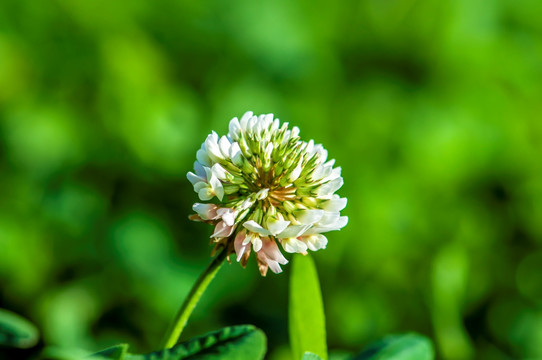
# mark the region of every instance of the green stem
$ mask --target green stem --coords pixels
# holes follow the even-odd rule
[[[176,345],[187,322],[196,305],[207,287],[210,283],[226,259],[227,249],[224,249],[215,257],[206,269],[200,276],[194,285],[178,312],[174,321],[168,330],[167,337],[164,343],[163,349],[168,349]]]

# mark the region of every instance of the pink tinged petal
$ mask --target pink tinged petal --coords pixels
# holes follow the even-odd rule
[[[322,208],[327,211],[336,212],[338,212],[342,210],[346,207],[347,203],[347,198],[344,198],[334,197],[331,199],[326,201],[322,204]]]
[[[270,259],[284,265],[288,263],[288,261],[283,255],[277,245],[275,241],[268,238],[264,238],[263,243],[262,252]]]
[[[267,236],[271,235],[271,233],[259,224],[253,220],[249,220],[243,224],[244,227],[249,230],[255,233],[257,233],[263,236]]]
[[[310,225],[293,225],[289,226],[284,230],[275,236],[278,238],[294,238],[301,235],[308,229],[309,229]]]
[[[271,219],[267,221],[267,227],[269,231],[272,235],[276,235],[280,233],[287,228],[287,227],[290,223],[290,221],[289,221]]]
[[[268,259],[267,263],[270,269],[276,274],[283,272],[280,266],[276,261],[270,260]]]
[[[246,238],[246,231],[240,231],[236,236],[234,242],[234,246],[237,256],[237,262],[239,262],[244,254],[250,247],[247,243],[243,243]]]
[[[209,204],[195,203],[192,208],[203,220],[212,220],[217,218],[218,217],[217,212],[217,205],[213,204]]]
[[[211,160],[207,153],[208,152],[204,149],[201,149],[197,151],[196,155],[197,161],[203,165],[207,166],[211,166]]]
[[[214,233],[211,236],[211,238],[216,237],[226,237],[230,236],[233,232],[234,228],[231,226],[227,225],[224,221],[221,221],[216,225]]]
[[[283,270],[280,267],[279,263],[286,264],[287,260],[283,257],[275,242],[267,238],[262,238],[263,246],[261,251],[257,252],[257,258],[260,265],[260,270],[263,276],[267,270],[267,266],[275,273],[279,273]]]
[[[319,221],[325,213],[324,210],[316,209],[318,210],[299,210],[294,212],[295,217],[301,224],[306,225],[310,225],[315,223]]]
[[[282,270],[278,262],[273,260],[269,258],[262,252],[258,252],[257,254],[258,262],[266,265],[275,273],[280,273],[283,271]],[[262,272],[261,270],[263,276],[265,272],[265,271]],[[265,269],[265,266],[261,267]]]

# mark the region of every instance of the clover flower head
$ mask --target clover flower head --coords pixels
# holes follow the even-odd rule
[[[251,252],[255,252],[260,272],[264,277],[269,267],[275,274],[282,271],[280,266],[288,263],[278,245],[286,252],[307,254],[307,250],[316,251],[326,247],[328,240],[322,233],[340,229],[347,224],[348,218],[339,214],[346,205],[347,199],[334,194],[343,184],[340,167],[334,167],[334,160],[327,160],[327,152],[322,145],[303,141],[299,138],[299,127],[288,128],[288,123],[282,123],[271,114],[254,116],[252,112],[247,112],[239,119],[234,117],[230,122],[228,135],[220,137],[214,132],[210,134],[197,152],[193,172],[189,172],[187,176],[200,200],[210,202],[194,204],[191,219],[211,224],[215,227],[211,239],[215,245],[214,252],[226,247],[228,256],[235,253],[235,258],[245,267]]]

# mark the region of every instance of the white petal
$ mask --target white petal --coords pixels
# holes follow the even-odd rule
[[[247,111],[242,117],[240,121],[240,125],[242,130],[246,131],[247,129],[248,122],[253,116],[253,112],[251,111]]]
[[[203,167],[202,164],[197,161],[194,162],[194,167],[196,175],[202,178],[206,178],[206,173],[204,169],[204,165]]]
[[[300,175],[302,170],[301,163],[299,163],[295,169],[292,172],[289,177],[289,179],[292,183],[293,182],[298,179]]]
[[[199,182],[206,180],[207,179],[202,178],[191,172],[188,172],[187,175],[187,179],[194,185]]]
[[[194,185],[194,191],[197,192],[201,191],[201,190],[206,188],[210,188],[208,183],[204,182],[205,181],[200,181]]]
[[[336,212],[343,210],[346,207],[347,203],[347,198],[334,197],[331,199],[326,201],[322,204],[322,208],[327,211]]]
[[[204,188],[203,188],[198,191],[198,195],[200,199],[201,200],[205,201],[210,200],[213,196],[214,198],[214,194],[211,188],[207,187],[206,187]]]
[[[340,217],[340,213],[338,212],[330,212],[326,211],[320,220],[317,225],[320,226],[331,226],[336,224]]]
[[[242,166],[243,162],[243,160],[242,153],[239,144],[240,143],[234,142],[230,148],[230,157],[233,163],[238,166]]]
[[[318,234],[317,234],[309,236],[303,237],[308,247],[311,251],[316,251],[320,249],[324,249],[327,246],[328,240],[324,235]]]
[[[293,225],[289,226],[284,230],[275,236],[278,238],[287,238],[296,237],[301,235],[311,226],[307,225]]]
[[[227,225],[232,226],[234,223],[236,212],[236,211],[230,208],[219,208],[216,212],[218,217],[219,215],[222,219]]]
[[[335,225],[337,229],[338,230],[342,228],[347,225],[348,221],[348,217],[346,216],[341,216],[339,219],[339,220]]]
[[[279,220],[272,219],[267,221],[267,227],[269,231],[272,235],[275,235],[285,230],[290,223],[290,221],[287,221]]]
[[[201,149],[197,151],[196,155],[197,161],[203,165],[207,166],[211,166],[211,160],[207,153],[207,151],[203,149]]]
[[[293,213],[295,217],[300,223],[304,225],[308,225],[313,224],[317,222],[322,218],[324,214],[324,210],[316,209],[312,210],[298,210]]]
[[[209,183],[211,186],[214,192],[220,201],[222,201],[224,194],[224,189],[221,182],[219,181],[217,177],[213,175],[210,180]]]
[[[228,134],[231,138],[236,140],[241,132],[241,127],[239,121],[237,117],[236,117],[232,119],[229,124],[229,132]]]
[[[320,186],[317,191],[317,196],[327,196],[331,195],[340,188],[343,184],[343,178],[339,177]]]
[[[257,237],[255,238],[254,238],[252,242],[253,246],[253,250],[256,252],[259,252],[261,249],[263,244],[261,238]]]
[[[303,235],[310,235],[322,233],[326,232],[339,230],[345,226],[348,222],[348,217],[346,216],[342,216],[337,219],[334,223],[331,223],[327,225],[317,225],[312,227],[306,231]]]
[[[256,131],[256,127],[258,123],[258,117],[254,116],[252,116],[249,120],[247,124],[247,131],[255,133],[254,132]]]
[[[222,153],[223,157],[228,157],[230,152],[231,143],[227,137],[226,136],[222,136],[219,141],[218,143],[220,150]]]
[[[306,252],[307,248],[307,245],[303,242],[295,238],[289,238],[283,240],[283,246],[284,250],[290,253],[302,253]]]
[[[213,165],[211,169],[212,173],[219,179],[223,181],[227,181],[227,171],[219,164],[217,163]]]
[[[324,180],[329,181],[339,178],[340,176],[341,178],[341,171],[342,171],[341,167],[339,167],[332,169],[332,170],[328,177]]]
[[[205,147],[207,151],[207,154],[211,160],[217,162],[223,159],[223,156],[218,145],[218,136],[214,131],[212,134],[208,135],[208,136],[205,141]]]
[[[268,236],[272,234],[271,233],[259,224],[253,220],[246,221],[243,225],[246,229],[264,236]]]

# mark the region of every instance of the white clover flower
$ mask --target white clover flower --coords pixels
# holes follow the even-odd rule
[[[340,167],[334,167],[334,160],[327,161],[327,151],[320,145],[300,140],[298,127],[294,127],[290,130],[287,123],[282,124],[271,114],[256,116],[251,112],[246,112],[241,119],[235,118],[230,121],[228,135],[220,137],[214,132],[209,135],[196,154],[197,160],[194,165],[194,172],[186,174],[202,202],[215,199],[213,203],[195,203],[192,209],[197,213],[189,217],[193,220],[207,222],[216,227],[211,237],[215,245],[214,252],[225,247],[229,255],[235,252],[237,261],[245,267],[251,251],[255,251],[261,275],[265,276],[268,268],[277,273],[282,271],[280,266],[288,263],[277,245],[277,241],[286,252],[306,254],[307,250],[316,251],[326,247],[328,240],[322,233],[339,230],[347,224],[348,218],[339,213],[346,205],[347,199],[334,194],[343,184]]]

